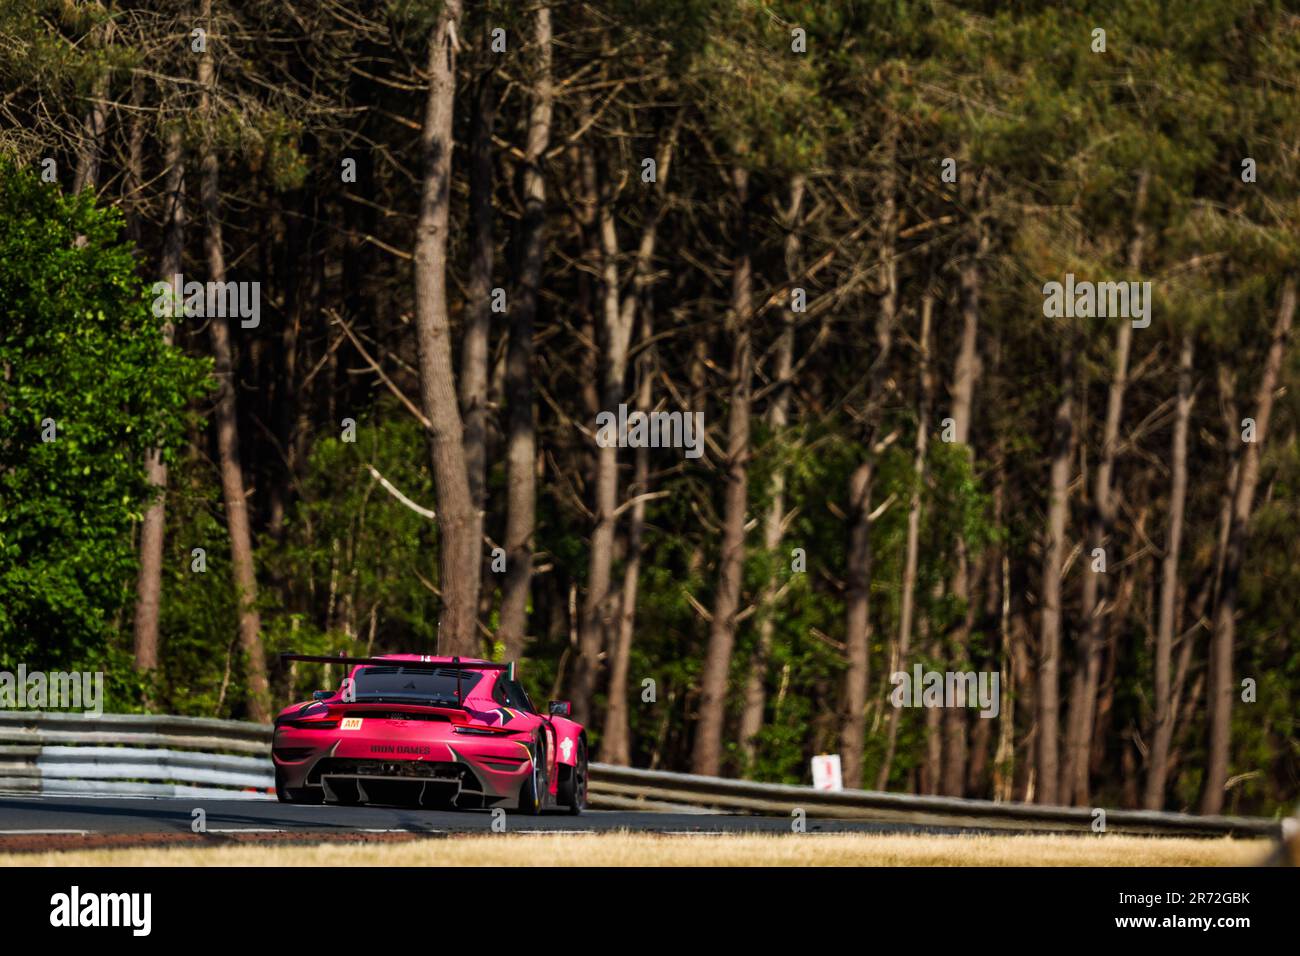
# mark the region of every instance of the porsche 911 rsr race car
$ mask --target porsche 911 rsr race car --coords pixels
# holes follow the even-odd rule
[[[338,691],[317,691],[312,700],[285,708],[275,720],[272,752],[277,796],[283,802],[352,804],[375,803],[454,808],[505,808],[535,814],[554,808],[580,813],[587,796],[587,739],[582,725],[568,718],[572,708],[567,701],[551,701],[546,713],[539,713],[514,676],[514,665],[451,657],[404,655],[356,658],[285,654],[284,660],[342,664],[351,668]]]

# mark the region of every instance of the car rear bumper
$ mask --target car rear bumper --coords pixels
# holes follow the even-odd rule
[[[298,791],[320,790],[326,802],[349,803],[384,803],[465,808],[518,808],[520,792],[532,771],[532,750],[528,741],[514,736],[484,737],[455,734],[447,723],[366,720],[359,731],[309,730],[286,727],[276,728],[272,753],[278,787]]]

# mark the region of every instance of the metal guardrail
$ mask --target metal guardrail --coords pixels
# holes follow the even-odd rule
[[[623,809],[674,809],[790,815],[799,808],[810,818],[854,819],[927,826],[998,830],[1065,832],[1094,832],[1095,808],[1047,806],[857,790],[823,791],[814,788],[592,764],[589,789],[592,805]],[[1165,812],[1107,809],[1104,817],[1105,833],[1156,835],[1215,836],[1225,835],[1281,837],[1282,822],[1274,819],[1195,815]]]
[[[0,711],[0,790],[49,793],[81,793],[148,796],[188,796],[265,797],[274,785],[274,772],[270,759],[271,727],[244,722],[169,716],[105,714],[99,716],[28,711]]]
[[[51,793],[126,794],[148,796],[220,795],[266,797],[275,783],[269,754],[273,728],[245,722],[172,716],[106,714],[99,716],[28,711],[0,711],[0,790]],[[799,809],[811,819],[827,818],[990,830],[1092,832],[1096,817],[1093,808],[1045,806],[855,790],[822,791],[815,788],[635,769],[593,762],[590,767],[589,799],[593,808],[707,813],[751,813],[787,816]],[[1280,837],[1283,826],[1280,820],[1109,809],[1105,813],[1105,832],[1157,835],[1240,835]]]

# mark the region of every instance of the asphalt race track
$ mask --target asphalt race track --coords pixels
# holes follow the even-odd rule
[[[491,811],[447,811],[393,807],[315,806],[282,804],[273,800],[238,799],[166,798],[0,794],[0,845],[9,838],[47,835],[134,834],[190,834],[195,808],[205,810],[207,834],[301,833],[307,836],[354,833],[490,833]],[[508,832],[594,832],[623,830],[663,833],[790,833],[790,818],[708,813],[641,812],[617,810],[588,810],[578,816],[550,812],[538,818],[508,812]],[[970,832],[892,823],[819,819],[810,814],[806,821],[807,832],[942,833]]]

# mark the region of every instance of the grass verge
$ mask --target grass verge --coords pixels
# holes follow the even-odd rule
[[[1110,836],[1014,835],[925,836],[856,834],[684,836],[618,832],[606,834],[549,834],[459,835],[394,843],[143,847],[0,854],[0,866],[436,866],[440,867],[497,866],[1124,866],[1165,867],[1255,865],[1267,857],[1272,843],[1263,839],[1198,839]]]

